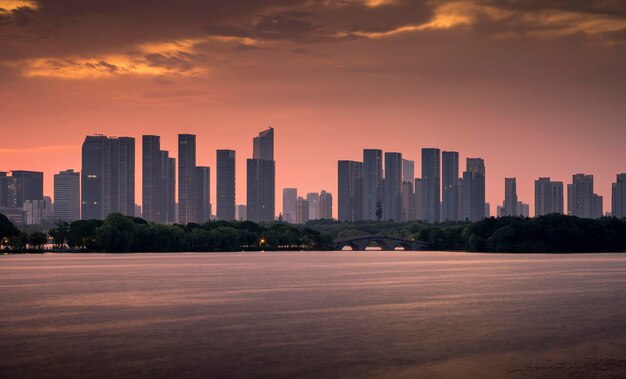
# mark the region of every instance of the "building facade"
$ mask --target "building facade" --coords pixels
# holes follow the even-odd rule
[[[297,192],[297,188],[283,188],[283,221],[293,224],[296,222],[296,202],[298,198]]]
[[[535,181],[535,217],[551,214],[564,214],[564,197],[563,182],[552,181],[549,177],[547,178],[540,178]]]
[[[80,219],[80,174],[71,170],[66,170],[54,175],[54,219],[67,222],[75,221]]]
[[[373,149],[363,149],[363,164],[362,168],[363,172],[363,188],[362,192],[363,196],[363,204],[362,202],[363,211],[362,216],[364,220],[377,220],[380,212],[383,206],[383,155],[381,150]]]
[[[442,154],[442,221],[457,221],[459,218],[458,204],[459,180],[459,152],[445,151]]]
[[[393,152],[386,152],[384,155],[385,160],[384,164],[385,166],[384,175],[385,177],[383,185],[384,189],[383,216],[383,220],[393,220],[397,222],[401,221],[402,217],[402,180],[403,174],[402,169],[403,161],[401,153]]]
[[[622,173],[617,175],[616,182],[612,184],[612,216],[619,218],[626,218],[626,173]]]
[[[441,218],[441,204],[440,200],[441,184],[441,159],[440,150],[436,148],[422,148],[422,210],[424,220],[431,223],[439,222]]]
[[[229,221],[235,220],[235,206],[236,184],[236,152],[233,150],[217,150],[216,155],[216,207],[217,219]]]
[[[363,219],[363,167],[362,162],[343,160],[338,161],[338,220],[342,222],[350,222],[359,221]]]
[[[333,219],[333,198],[331,193],[322,190],[319,196],[319,219],[328,220]]]

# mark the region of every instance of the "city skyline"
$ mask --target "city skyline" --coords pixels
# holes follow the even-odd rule
[[[198,165],[216,167],[215,149],[237,150],[237,189],[245,188],[245,159],[253,154],[248,138],[269,124],[281,131],[276,139],[277,189],[297,185],[305,193],[323,188],[336,194],[336,160],[361,160],[363,146],[399,153],[420,168],[420,148],[434,146],[444,151],[459,151],[461,167],[466,157],[483,157],[488,164],[487,200],[498,205],[505,196],[501,177],[517,177],[519,198],[531,199],[538,176],[567,183],[574,172],[594,173],[597,193],[608,200],[615,173],[622,172],[626,87],[623,5],[619,2],[535,2],[526,7],[517,2],[412,2],[408,1],[280,2],[273,0],[230,4],[220,13],[213,2],[189,3],[184,24],[174,21],[182,10],[172,4],[120,3],[82,8],[78,3],[41,0],[19,0],[0,12],[3,21],[0,42],[0,114],[2,170],[43,170],[46,195],[52,195],[53,175],[63,169],[80,169],[79,150],[85,135],[99,133],[111,136],[161,135],[162,149],[176,154],[178,133],[197,134]],[[245,193],[238,190],[236,204],[245,204]],[[111,19],[112,10],[125,17]],[[140,189],[136,188],[136,201],[141,202]],[[113,22],[115,34],[106,21]]]

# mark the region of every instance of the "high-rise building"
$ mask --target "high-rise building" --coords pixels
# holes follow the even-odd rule
[[[329,220],[333,219],[332,212],[333,214],[332,202],[333,202],[332,198],[332,194],[323,190],[322,190],[319,196],[319,219]]]
[[[198,222],[200,209],[198,209],[199,202],[197,198],[194,198],[194,188],[196,169],[196,136],[189,134],[178,134],[178,222],[183,225],[189,223]]]
[[[45,205],[43,200],[26,200],[23,204],[23,209],[25,216],[25,225],[37,225],[42,224],[44,219]]]
[[[402,159],[402,181],[405,182],[409,182],[413,185],[415,178],[415,162],[412,160]]]
[[[440,203],[441,175],[440,167],[441,163],[440,150],[435,148],[422,148],[422,207],[423,217],[425,221],[432,223],[440,221],[441,211]]]
[[[169,157],[169,151],[160,151],[161,163],[161,191],[162,211],[161,211],[163,222],[170,224],[177,222],[176,213],[177,215],[177,206],[175,197],[176,191],[176,159]]]
[[[235,219],[236,169],[236,152],[233,150],[217,150],[216,154],[217,162],[216,187],[217,191],[216,195],[217,219],[230,221]]]
[[[18,207],[17,200],[17,181],[15,177],[7,175],[7,172],[0,172],[0,208],[11,209],[22,209],[22,206]]]
[[[210,167],[196,166],[194,177],[194,188],[192,193],[196,210],[197,218],[195,222],[203,223],[211,220],[212,214],[212,209],[210,201]]]
[[[71,170],[66,170],[54,175],[54,219],[69,222],[75,221],[80,219],[80,174]]]
[[[296,219],[296,202],[298,197],[296,188],[283,188],[283,220],[288,223],[295,223]]]
[[[516,178],[505,178],[505,199],[503,205],[503,216],[518,216],[518,199],[516,187]]]
[[[486,172],[483,158],[467,158],[466,165],[466,170],[463,174],[462,188],[463,196],[463,220],[467,220],[473,222],[479,221],[485,218],[485,182]]]
[[[491,207],[489,202],[487,202],[485,203],[484,212],[484,218],[490,218],[491,216]]]
[[[296,224],[304,224],[309,221],[309,205],[307,200],[301,197],[297,197],[299,198],[296,201]]]
[[[593,175],[574,174],[572,184],[568,184],[568,214],[582,218],[597,218],[602,217],[602,197],[595,194],[594,191],[594,180]]]
[[[459,206],[458,202],[459,198],[459,152],[444,151],[442,154],[442,221],[457,221],[459,218]]]
[[[375,149],[363,149],[363,163],[362,167],[363,175],[363,213],[362,215],[364,220],[378,220],[378,212],[382,211],[383,191],[383,168],[382,170],[383,158],[382,151]]]
[[[420,177],[415,179],[414,193],[415,215],[415,220],[424,221],[423,202],[423,181]]]
[[[391,152],[386,152],[384,156],[386,161],[384,162],[385,168],[384,173],[385,177],[384,182],[384,192],[383,197],[384,201],[383,210],[383,218],[386,220],[393,220],[397,222],[401,221],[402,217],[402,200],[401,196],[402,192],[402,165],[403,161],[401,153]]]
[[[107,137],[102,135],[86,136],[82,149],[81,196],[81,219],[103,219],[111,213],[120,213],[127,216],[134,216],[135,198],[135,139],[131,137]]]
[[[617,175],[616,182],[612,184],[612,216],[619,218],[626,218],[626,173],[622,173]]]
[[[413,220],[415,219],[415,204],[413,188],[413,182],[404,181],[402,182],[401,199],[401,204],[402,212],[401,217],[399,221],[404,221],[402,222]]]
[[[253,143],[253,159],[247,159],[247,212],[248,220],[256,222],[270,222],[274,220],[275,214],[275,172],[274,149],[274,129],[270,128],[259,133],[259,136],[254,138]]]
[[[238,204],[237,206],[236,204],[235,217],[237,221],[243,221],[247,220],[247,206],[242,204]]]
[[[551,214],[563,214],[564,210],[564,201],[563,182],[559,182],[553,181],[549,178],[540,178],[535,181],[535,217]]]
[[[363,164],[360,162],[344,160],[338,161],[338,220],[350,222],[358,221],[363,219]]]
[[[316,220],[320,218],[320,197],[319,193],[313,192],[309,193],[307,193],[306,198],[307,201],[309,206],[308,217],[309,220]]]
[[[162,160],[160,146],[160,137],[155,135],[144,135],[142,138],[142,215],[144,219],[148,221],[161,223],[165,222],[165,217],[162,213],[164,210],[162,192],[164,192],[162,177]]]
[[[43,200],[43,172],[27,171],[20,170],[16,171],[12,171],[12,176],[16,181],[16,202],[18,207],[22,207],[23,203],[28,200]]]

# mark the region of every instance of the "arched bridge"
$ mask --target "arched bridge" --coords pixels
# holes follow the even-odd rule
[[[365,250],[371,243],[376,243],[383,250],[387,251],[394,250],[398,247],[402,247],[405,250],[411,250],[416,251],[421,250],[425,250],[426,246],[424,242],[391,237],[377,236],[369,236],[365,237],[359,237],[351,239],[339,240],[327,245],[327,250],[341,250],[347,246],[351,246],[352,250],[359,251]]]

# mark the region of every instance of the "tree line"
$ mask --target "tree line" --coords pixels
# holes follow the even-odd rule
[[[140,218],[111,214],[104,220],[81,220],[68,223],[59,221],[45,233],[40,231],[26,232],[17,228],[4,215],[0,215],[0,243],[4,249],[13,252],[40,252],[48,242],[58,251],[119,252],[222,252],[265,250],[321,250],[332,241],[367,236],[383,236],[417,240],[424,242],[429,250],[448,251],[531,253],[587,252],[626,252],[626,220],[607,217],[595,220],[555,214],[534,218],[508,217],[487,219],[474,223],[464,222],[431,224],[415,221],[401,223],[368,221],[350,223],[327,220],[310,221],[305,225],[294,225],[283,222],[260,224],[249,221],[230,222],[224,221],[212,221],[200,224],[170,225],[150,223]]]

